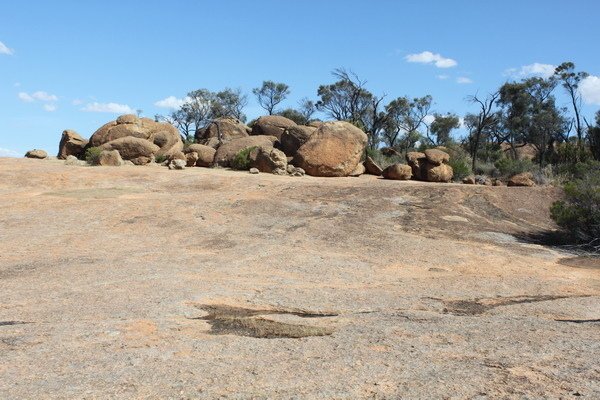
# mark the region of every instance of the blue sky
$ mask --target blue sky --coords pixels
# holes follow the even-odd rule
[[[600,106],[600,55],[598,51],[600,2],[592,0],[572,1],[381,1],[329,0],[280,1],[268,0],[242,1],[59,1],[20,1],[2,0],[0,4],[0,156],[20,156],[30,148],[43,148],[55,154],[62,130],[74,129],[87,138],[102,124],[115,118],[120,111],[141,109],[146,117],[170,111],[155,104],[171,95],[181,99],[191,90],[202,88],[217,90],[227,87],[240,88],[249,94],[248,118],[256,117],[261,113],[250,91],[266,79],[285,82],[291,87],[291,96],[284,106],[294,106],[301,97],[315,98],[318,85],[333,82],[331,71],[339,66],[349,68],[368,81],[369,90],[389,97],[433,95],[437,112],[455,112],[461,115],[475,109],[464,100],[468,94],[492,92],[506,80],[546,72],[554,65],[569,60],[592,75],[586,83],[584,113],[589,119]]]

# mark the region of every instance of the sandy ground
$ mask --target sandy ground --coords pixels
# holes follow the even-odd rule
[[[386,181],[368,175],[358,178],[296,178],[196,168],[173,172],[161,167],[73,167],[56,160],[0,159],[0,399],[39,398],[188,398],[275,399],[279,398],[390,399],[600,398],[600,270],[595,259],[585,262],[552,248],[515,239],[554,228],[546,210],[559,193],[553,188],[515,188]]]

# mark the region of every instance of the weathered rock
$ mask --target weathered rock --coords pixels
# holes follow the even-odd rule
[[[126,166],[133,166],[135,165],[132,161],[128,160],[123,160],[123,165]]]
[[[474,184],[476,183],[475,176],[471,175],[466,177],[462,180],[463,185],[464,184]]]
[[[326,177],[347,176],[354,171],[359,163],[367,142],[367,137],[365,133],[350,123],[340,121],[323,123],[298,150],[295,159],[296,165],[304,169],[308,175]]]
[[[378,176],[381,176],[383,169],[369,156],[367,156],[365,161],[364,162],[365,169],[367,174]]]
[[[273,136],[263,136],[259,135],[257,136],[251,136],[234,139],[219,146],[214,156],[214,164],[224,167],[228,167],[235,156],[242,150],[253,147],[259,147],[271,150],[277,141],[277,138]]]
[[[421,180],[426,180],[426,170],[427,158],[425,154],[421,152],[408,152],[406,155],[406,159],[408,164],[411,168],[414,179]]]
[[[196,152],[187,152],[186,155],[186,167],[191,167],[195,166],[197,161],[198,161],[198,153]]]
[[[66,157],[65,164],[65,165],[74,166],[85,166],[87,165],[86,161],[82,160],[80,160],[76,157],[73,155],[69,155]]]
[[[436,165],[440,165],[444,163],[447,163],[450,159],[449,155],[445,152],[438,149],[428,149],[424,151],[425,156],[428,162]]]
[[[216,151],[215,149],[209,146],[200,144],[191,144],[186,150],[186,152],[193,152],[197,154],[196,166],[203,167],[208,167],[212,166],[214,158]]]
[[[260,172],[271,173],[275,173],[281,170],[285,172],[287,167],[287,159],[284,153],[280,150],[272,148],[270,149],[266,149],[261,147],[257,147],[255,155],[251,155],[251,167],[257,168]]]
[[[298,125],[287,128],[281,135],[280,142],[280,148],[286,155],[290,157],[294,157],[299,149],[310,137],[317,129],[317,128],[310,126],[304,126]]]
[[[99,147],[118,139],[127,138],[135,138],[142,139],[152,144],[156,145],[153,155],[163,156],[168,158],[183,150],[183,143],[177,129],[172,124],[157,122],[148,118],[139,118],[134,115],[123,115],[99,128],[91,137],[88,146],[93,147]],[[121,155],[124,159],[131,159],[124,152],[120,151]]]
[[[398,180],[410,180],[412,176],[412,169],[409,165],[397,163],[389,166],[382,171],[382,175],[385,179]]]
[[[179,151],[174,153],[169,157],[168,158],[169,161],[176,160],[182,160],[187,162],[187,158],[185,154],[183,152]]]
[[[238,138],[247,137],[249,128],[238,119],[231,117],[221,117],[212,121],[204,128],[196,132],[195,137],[196,142],[202,144],[207,145],[216,149],[221,144]]]
[[[436,165],[427,163],[426,168],[426,180],[430,182],[451,182],[453,175],[453,169],[449,165],[445,164]]]
[[[186,161],[181,159],[173,159],[169,162],[168,167],[171,170],[181,170],[185,169],[186,165]]]
[[[530,187],[535,186],[535,182],[534,182],[532,173],[528,172],[523,173],[512,176],[509,180],[508,179],[507,186],[515,186]]]
[[[500,148],[506,155],[506,156],[511,158],[515,158],[519,160],[528,160],[533,161],[537,156],[539,152],[535,146],[531,144],[514,144],[514,150],[509,143],[501,143]]]
[[[288,164],[287,169],[287,174],[288,174],[295,177],[301,177],[305,175],[305,171],[302,168],[296,167],[290,164]]]
[[[363,163],[359,163],[356,167],[355,170],[350,173],[349,176],[354,177],[358,177],[366,172],[366,169]]]
[[[261,172],[256,168],[250,168],[249,171],[250,174],[258,174]]]
[[[118,150],[103,150],[98,157],[97,161],[97,165],[102,166],[120,166],[124,163]]]
[[[492,180],[486,176],[482,175],[478,175],[476,176],[475,177],[475,183],[479,185],[492,186],[493,184]]]
[[[285,130],[298,125],[295,122],[289,119],[282,116],[274,115],[270,115],[266,116],[263,116],[257,119],[252,126],[251,135],[259,135],[274,136],[279,140]]]
[[[48,158],[48,155],[46,151],[39,149],[32,149],[34,150],[27,151],[25,155],[26,158],[40,159],[44,159]]]
[[[395,156],[400,156],[401,154],[395,149],[391,147],[388,147],[380,149],[380,151],[383,155],[388,157]]]
[[[145,139],[134,137],[121,137],[121,138],[113,140],[98,147],[103,150],[117,150],[123,159],[130,160],[137,165],[141,165],[149,163],[154,156],[159,150],[160,148],[152,142]]]
[[[89,142],[83,138],[76,132],[72,130],[63,131],[59,145],[59,149],[57,157],[59,159],[67,159],[68,156],[72,155],[79,159],[83,158],[86,146]]]
[[[318,128],[324,123],[323,121],[315,120],[313,121],[309,121],[307,125],[307,126],[311,127]]]
[[[505,186],[505,184],[502,180],[498,179],[493,179],[492,181],[492,185],[495,186]]]

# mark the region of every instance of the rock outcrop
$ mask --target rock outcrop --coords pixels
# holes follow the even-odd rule
[[[252,126],[251,135],[259,135],[274,136],[279,140],[285,130],[298,125],[295,122],[289,119],[282,116],[274,115],[270,115],[266,116],[263,116],[257,119]]]
[[[251,167],[256,168],[261,172],[279,174],[287,174],[287,157],[282,151],[274,148],[268,148],[258,147],[250,154],[251,164],[250,162]]]
[[[85,151],[88,141],[82,137],[76,132],[72,130],[64,130],[62,133],[61,139],[59,143],[59,149],[57,157],[59,159],[64,159],[66,160],[68,156],[74,156],[81,160],[84,157]]]
[[[383,169],[369,156],[367,156],[364,162],[365,169],[367,174],[378,176],[382,176]]]
[[[280,149],[289,157],[295,157],[298,150],[310,137],[315,131],[316,133],[317,128],[309,126],[296,125],[288,128],[281,134],[280,141]]]
[[[432,182],[451,182],[453,175],[453,168],[447,164],[449,162],[450,158],[449,154],[439,149],[428,149],[423,152],[407,152],[406,159],[408,164],[412,170],[413,179]]]
[[[39,149],[34,149],[26,152],[25,157],[27,158],[40,159],[44,159],[48,158],[48,155],[46,151]]]
[[[214,164],[223,167],[229,167],[232,160],[239,152],[245,149],[255,147],[260,147],[266,149],[272,149],[277,141],[277,138],[273,136],[267,136],[260,135],[256,136],[251,136],[235,139],[225,143],[218,147],[214,156]]]
[[[513,186],[530,187],[535,186],[535,182],[534,179],[533,174],[529,172],[524,172],[526,173],[521,173],[513,176],[508,180],[507,185],[508,186]]]
[[[123,159],[130,160],[136,164],[141,164],[149,162],[153,156],[161,156],[169,159],[183,150],[183,143],[180,135],[177,129],[173,126],[167,123],[162,123],[146,118],[139,118],[134,115],[122,115],[115,120],[108,123],[99,128],[91,137],[89,142],[88,147],[100,147],[106,150],[110,150],[115,149],[119,151]],[[118,140],[122,140],[117,145],[109,146],[109,144]],[[135,150],[132,146],[137,145],[141,146],[140,150]],[[121,149],[124,145],[127,149]],[[151,150],[151,154],[147,153]]]
[[[210,122],[207,126],[202,129],[197,131],[195,135],[195,140],[197,143],[206,145],[215,148],[222,144],[238,138],[247,137],[249,134],[250,128],[248,127],[238,119],[231,117],[221,117]]]
[[[382,171],[382,175],[385,179],[396,180],[410,180],[412,176],[412,170],[411,166],[404,164],[397,163],[389,166]]]
[[[356,168],[359,163],[367,142],[367,136],[362,130],[347,122],[338,121],[323,123],[298,150],[294,160],[295,164],[305,170],[308,175],[327,177],[349,176]]]
[[[123,161],[118,150],[103,150],[98,157],[97,161],[97,165],[102,166],[119,166],[123,165]]]
[[[201,167],[212,167],[216,151],[214,148],[206,145],[198,144],[192,144],[186,148],[185,152],[189,155],[191,153],[197,153],[197,159],[195,165]]]

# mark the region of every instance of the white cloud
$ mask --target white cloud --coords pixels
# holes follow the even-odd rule
[[[511,68],[505,71],[505,75],[515,77],[540,76],[546,78],[553,76],[556,66],[551,64],[536,63],[526,65],[519,68]]]
[[[80,99],[75,99],[72,101],[72,105],[77,106],[78,106],[84,103],[84,101]]]
[[[104,103],[92,102],[94,103],[89,103],[84,106],[80,111],[91,112],[101,112],[121,114],[130,114],[135,113],[133,109],[127,105],[110,102],[111,103]]]
[[[44,104],[43,107],[44,110],[50,112],[56,111],[58,107],[57,106],[56,104]]]
[[[410,54],[405,57],[406,61],[413,63],[434,64],[439,68],[448,68],[456,66],[458,63],[454,59],[444,57],[437,53],[433,53],[429,51],[425,51],[417,54]]]
[[[11,55],[15,54],[14,53],[14,51],[6,46],[3,42],[0,41],[0,54]]]
[[[435,119],[436,118],[432,115],[426,115],[423,120],[426,123],[424,124],[430,125]]]
[[[176,109],[180,108],[181,106],[190,100],[189,97],[188,97],[181,99],[177,98],[174,96],[170,96],[166,98],[158,101],[154,103],[154,105],[161,108]]]
[[[581,92],[582,97],[585,103],[590,104],[596,105],[600,105],[600,77],[591,75],[582,80],[579,87]]]
[[[464,77],[458,77],[456,80],[457,83],[462,84],[469,84],[474,82],[469,78],[465,77]]]
[[[26,102],[33,102],[34,100],[30,95],[25,92],[19,92],[18,94],[18,98],[23,101]]]
[[[38,100],[44,102],[53,102],[58,101],[58,97],[56,95],[50,94],[44,91],[36,91],[35,93],[29,94],[25,92],[19,92],[18,95],[19,99],[26,102],[32,102]]]
[[[437,75],[436,78],[441,80],[445,80],[449,78],[449,76],[447,75],[441,74],[443,75]]]
[[[0,148],[0,157],[22,157],[22,154],[10,149]]]

